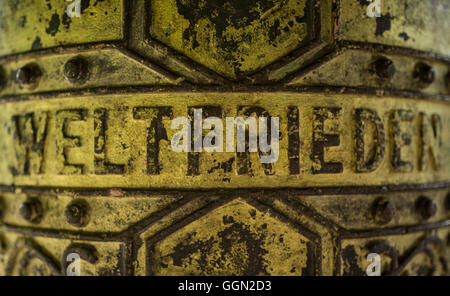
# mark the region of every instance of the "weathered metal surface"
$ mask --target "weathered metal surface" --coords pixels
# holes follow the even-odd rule
[[[185,54],[194,60],[209,67],[219,73],[234,78],[253,72],[307,43],[312,39],[314,30],[314,18],[313,1],[298,0],[257,2],[253,1],[230,1],[226,3],[211,1],[202,2],[180,1],[173,0],[169,1],[161,0],[159,1],[151,1],[151,24],[149,29],[151,36],[172,48]]]
[[[386,46],[396,46],[441,55],[448,58],[450,55],[450,38],[448,32],[448,28],[450,25],[449,13],[450,5],[449,1],[411,1],[407,0],[391,1],[381,1],[381,13],[380,17],[360,17],[365,14],[370,2],[362,0],[355,0],[345,1],[340,1],[338,24],[338,39],[341,41],[382,44]]]
[[[369,17],[366,13],[371,2],[358,0],[206,1],[171,0],[167,1],[80,1],[80,17],[67,17],[66,8],[76,2],[0,0],[0,274],[26,275],[67,274],[70,253],[81,256],[81,275],[366,275],[369,252],[381,255],[381,272],[386,275],[448,275],[450,248],[450,80],[449,1],[381,1],[381,17]],[[226,118],[279,118],[279,153],[272,163],[260,163],[270,152],[237,152],[238,144],[250,148],[250,139],[241,140],[235,132],[233,149],[227,153]],[[223,152],[175,152],[170,142],[179,130],[171,125],[176,118],[185,117],[192,125],[192,146],[196,140],[194,121],[201,108],[204,138],[213,128],[206,128],[206,117],[217,117],[224,127]]]
[[[91,96],[41,100],[38,106],[32,101],[4,103],[0,108],[3,145],[3,152],[0,157],[2,168],[0,182],[4,185],[73,187],[111,187],[191,189],[212,188],[268,188],[285,187],[298,188],[316,186],[367,186],[396,185],[446,182],[450,177],[450,135],[448,131],[450,106],[447,102],[358,95],[297,94],[280,92],[270,93],[176,93]],[[224,129],[229,129],[225,117],[256,118],[263,115],[280,118],[278,158],[272,163],[262,164],[259,152],[236,152],[237,142],[233,144],[233,152],[226,152],[227,140]],[[179,130],[170,126],[176,117],[188,116],[194,107],[203,109],[203,122],[209,115],[219,117],[224,128],[221,152],[174,152],[170,141]],[[204,129],[203,138],[209,132]]]
[[[40,1],[29,0],[10,1],[0,1],[0,56],[65,45],[71,45],[95,42],[121,40],[123,36],[123,7],[122,0],[95,1],[85,0],[80,1],[80,10],[83,17],[69,17],[66,12],[68,7],[71,3],[66,1],[52,1],[48,0]]]

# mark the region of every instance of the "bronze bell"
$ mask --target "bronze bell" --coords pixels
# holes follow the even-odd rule
[[[404,275],[448,275],[449,262],[450,126],[450,8],[446,1],[392,1],[330,0],[204,1],[166,0],[55,1],[1,0],[0,13],[0,275]],[[372,258],[381,258],[378,267]]]

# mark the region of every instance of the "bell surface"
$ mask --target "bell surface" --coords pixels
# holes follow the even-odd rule
[[[260,1],[238,0],[45,0],[0,0],[0,275],[449,275],[450,246],[450,2],[413,0],[272,0]]]

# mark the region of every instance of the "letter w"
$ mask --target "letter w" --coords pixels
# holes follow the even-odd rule
[[[48,128],[48,114],[41,114],[30,113],[20,116],[12,116],[14,130],[13,134],[14,146],[16,153],[16,164],[15,169],[12,170],[13,175],[22,175],[39,174],[43,172],[44,151]]]

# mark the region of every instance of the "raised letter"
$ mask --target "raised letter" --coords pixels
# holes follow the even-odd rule
[[[319,167],[313,166],[312,169],[313,174],[324,174],[328,173],[332,174],[341,173],[343,169],[342,163],[336,162],[325,162],[325,147],[331,147],[340,145],[340,134],[329,134],[325,133],[325,120],[333,119],[337,119],[341,108],[330,108],[314,107],[313,131],[312,156],[312,160],[317,163]]]
[[[355,109],[355,119],[356,129],[355,133],[356,139],[355,145],[356,167],[356,172],[358,173],[375,171],[383,158],[384,154],[385,135],[383,123],[375,111],[367,109]]]

